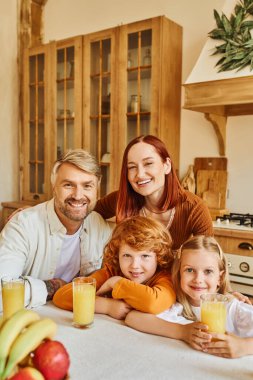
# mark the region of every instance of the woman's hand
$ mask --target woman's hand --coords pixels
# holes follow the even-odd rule
[[[182,340],[183,340],[187,343],[193,348],[200,351],[203,351],[203,345],[211,341],[212,335],[209,333],[207,333],[208,329],[208,326],[200,322],[195,322],[183,326],[183,331]]]
[[[248,354],[247,350],[249,350],[251,338],[247,345],[246,338],[241,338],[232,334],[225,334],[211,333],[212,337],[217,340],[203,344],[203,351],[216,356],[227,358],[238,358]]]
[[[28,205],[25,205],[21,208],[19,208],[15,210],[7,217],[7,221],[9,221],[13,216],[27,208],[28,208],[32,207]]]
[[[101,295],[107,294],[107,293],[112,291],[116,283],[124,277],[118,276],[113,276],[104,282],[104,283],[99,289],[96,293],[99,296],[103,296]]]
[[[232,295],[240,301],[241,301],[248,304],[252,305],[252,304],[248,297],[238,292],[231,292]]]

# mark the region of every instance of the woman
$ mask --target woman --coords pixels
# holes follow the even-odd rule
[[[212,220],[208,209],[204,202],[198,196],[183,189],[179,182],[169,154],[164,143],[157,137],[150,135],[138,137],[131,141],[126,148],[123,157],[119,190],[108,195],[98,201],[95,210],[102,215],[106,219],[116,215],[117,223],[128,217],[138,214],[153,218],[163,223],[170,232],[173,240],[173,249],[176,250],[192,235],[198,235],[213,236]]]

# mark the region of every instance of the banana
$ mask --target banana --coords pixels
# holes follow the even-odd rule
[[[1,377],[2,380],[5,380],[10,374],[15,365],[22,360],[40,344],[42,340],[47,338],[51,338],[55,335],[57,327],[56,323],[52,319],[48,318],[44,318],[31,324],[25,331],[18,336],[11,347],[7,364],[5,369]]]
[[[23,329],[27,326],[36,321],[40,319],[39,315],[35,312],[31,310],[22,309],[17,312],[11,317],[3,323],[0,332],[0,378],[4,369],[5,363],[9,353],[10,348],[12,344]]]

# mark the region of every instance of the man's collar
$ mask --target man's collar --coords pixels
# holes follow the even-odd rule
[[[54,198],[53,198],[47,202],[47,213],[48,221],[50,229],[50,233],[52,234],[60,232],[66,234],[66,230],[67,231],[65,227],[61,222],[58,217],[55,211],[54,204]]]

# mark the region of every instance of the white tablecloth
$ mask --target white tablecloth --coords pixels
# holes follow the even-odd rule
[[[138,332],[124,325],[124,323],[103,315],[96,315],[94,325],[89,329],[83,330],[75,328],[71,325],[72,321],[72,312],[60,310],[50,303],[37,309],[39,315],[50,317],[58,323],[58,330],[55,339],[61,341],[67,349],[71,359],[70,376],[71,380],[159,380],[171,379],[182,380],[253,380],[253,355],[237,359],[227,359],[216,357],[194,350],[183,342],[175,340],[151,335]]]

